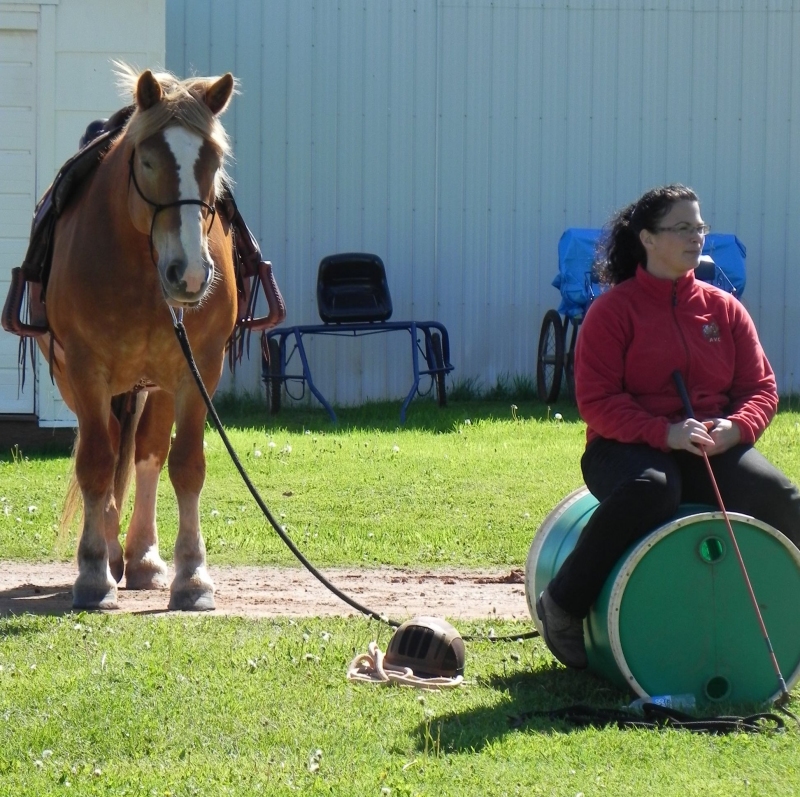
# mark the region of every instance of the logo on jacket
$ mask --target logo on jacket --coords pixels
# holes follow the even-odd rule
[[[703,325],[702,330],[704,338],[710,342],[721,342],[720,330],[718,325],[714,320],[710,323]]]

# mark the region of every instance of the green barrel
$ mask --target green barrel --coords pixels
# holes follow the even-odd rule
[[[583,626],[590,670],[641,697],[671,694],[693,694],[698,703],[767,704],[782,693],[722,512],[706,506],[686,504],[670,520],[627,550],[610,575]],[[800,604],[800,551],[781,533],[761,521],[736,513],[728,513],[778,664],[789,689],[800,679],[800,632],[795,612]],[[543,631],[535,609],[536,600],[569,555],[598,502],[584,487],[570,494],[547,516],[533,541],[526,564],[526,597],[536,628]]]

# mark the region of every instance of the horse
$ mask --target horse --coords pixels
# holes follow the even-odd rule
[[[168,569],[159,553],[156,514],[157,484],[165,461],[177,499],[178,527],[169,602],[170,610],[204,611],[214,609],[214,585],[206,566],[206,551],[200,527],[199,500],[205,477],[203,440],[207,409],[175,336],[175,311],[181,314],[200,375],[212,395],[221,376],[226,348],[236,322],[237,295],[230,224],[214,206],[224,186],[230,143],[219,118],[235,94],[234,76],[180,79],[168,73],[139,72],[118,63],[119,83],[134,95],[134,107],[128,123],[57,222],[46,300],[49,334],[36,338],[65,402],[77,417],[78,429],[74,454],[74,476],[83,501],[83,523],[77,550],[78,574],[73,586],[74,609],[117,609],[119,583],[125,575],[126,589],[167,589]],[[134,504],[123,552],[119,539],[121,510],[133,471],[135,475]]]

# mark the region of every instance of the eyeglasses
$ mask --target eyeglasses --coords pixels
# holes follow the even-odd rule
[[[682,223],[669,227],[661,227],[657,228],[657,232],[672,232],[683,237],[689,237],[692,235],[706,236],[710,231],[709,225],[705,224],[695,226],[687,223]]]

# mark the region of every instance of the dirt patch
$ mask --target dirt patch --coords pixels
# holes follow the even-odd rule
[[[530,619],[524,592],[524,573],[520,570],[434,570],[416,571],[394,568],[367,569],[328,569],[322,574],[343,593],[371,610],[398,620],[422,614],[462,619]],[[351,616],[359,613],[330,591],[304,568],[240,567],[210,567],[216,587],[216,614],[255,617],[295,616]],[[77,571],[74,564],[35,564],[0,561],[0,616],[23,613],[60,614],[71,611],[71,587]],[[167,614],[168,593],[160,591],[128,591],[123,588],[119,593],[119,612]]]

